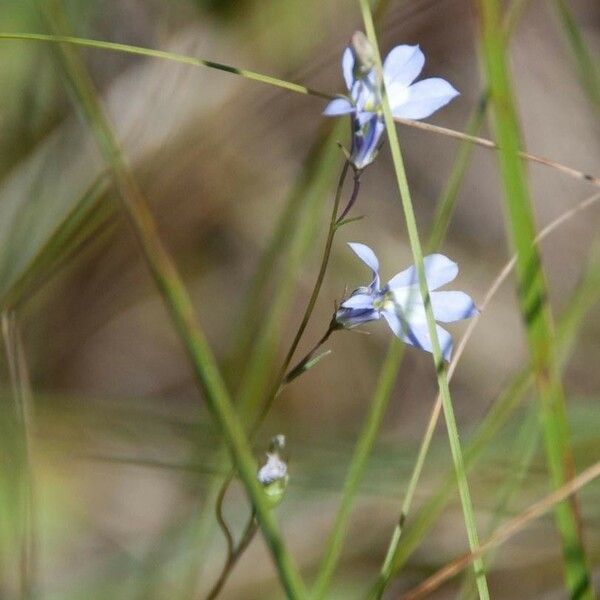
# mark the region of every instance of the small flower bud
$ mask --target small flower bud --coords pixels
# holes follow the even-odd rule
[[[266,462],[259,470],[256,477],[263,487],[265,491],[269,504],[274,507],[280,503],[283,497],[289,478],[286,462],[281,458],[280,453],[283,449],[285,445],[285,436],[280,434],[272,438],[269,450],[266,454]]]
[[[353,35],[351,41],[351,46],[355,57],[354,68],[354,73],[355,79],[360,79],[374,68],[375,64],[375,58],[373,49],[365,34],[361,31],[356,31]]]

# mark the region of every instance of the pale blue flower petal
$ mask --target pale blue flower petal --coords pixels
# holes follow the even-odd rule
[[[429,290],[434,290],[455,279],[458,273],[458,265],[447,257],[441,254],[433,254],[425,257],[424,262],[427,284]],[[415,267],[412,266],[407,269],[397,274],[387,283],[390,290],[419,284]]]
[[[341,308],[362,309],[373,309],[373,305],[374,297],[372,294],[355,293],[342,303]]]
[[[328,116],[337,116],[352,113],[355,109],[349,99],[343,98],[336,98],[329,103],[323,111],[323,115]]]
[[[432,352],[432,344],[427,325],[426,323],[407,323],[402,321],[395,312],[388,310],[383,310],[382,314],[395,335],[407,343],[425,351]],[[436,330],[443,358],[449,362],[453,347],[453,343],[451,334],[436,324]]]
[[[418,45],[414,46],[406,45],[399,45],[392,49],[385,59],[383,66],[386,87],[392,83],[397,83],[408,87],[417,77],[421,72],[425,62],[425,58]]]
[[[417,82],[409,87],[407,96],[399,103],[391,103],[392,112],[395,117],[409,119],[422,119],[428,117],[440,108],[446,105],[459,94],[455,88],[449,83],[443,79],[439,78],[431,78]]]
[[[343,76],[348,90],[351,90],[354,82],[354,73],[353,75],[355,59],[353,52],[350,47],[347,47],[343,53],[342,62],[342,66]]]
[[[407,340],[405,336],[406,332],[406,326],[399,317],[395,311],[391,310],[383,309],[380,314],[384,317],[393,333],[399,338],[406,342]]]
[[[468,294],[458,291],[442,291],[440,292],[434,292],[430,293],[434,317],[438,321],[447,323],[469,318],[474,316],[479,313],[474,302]]]
[[[371,270],[373,274],[373,281],[372,285],[376,282],[378,286],[379,276],[379,262],[374,252],[369,247],[364,244],[360,243],[349,242],[348,245],[353,251]]]

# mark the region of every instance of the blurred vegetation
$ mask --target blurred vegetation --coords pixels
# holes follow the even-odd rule
[[[0,392],[0,598],[203,598],[221,570],[226,545],[214,518],[214,498],[229,469],[221,436],[196,389],[193,373],[119,205],[118,189],[65,73],[59,45],[1,39],[0,50],[0,298],[2,302],[4,354]],[[88,74],[134,176],[152,209],[160,235],[182,273],[198,315],[248,428],[298,327],[318,269],[336,178],[344,161],[336,142],[348,145],[346,125],[321,118],[324,101],[218,71],[90,48],[71,48]],[[61,9],[70,35],[170,51],[264,73],[331,93],[342,91],[339,58],[353,31],[363,27],[358,3],[282,0],[104,0],[0,0],[0,32],[52,33],[45,15]],[[252,444],[258,465],[273,434],[286,434],[291,476],[288,493],[275,512],[287,545],[307,583],[313,585],[390,341],[384,327],[372,326],[370,336],[339,332],[326,344],[332,352],[283,392]],[[483,313],[450,385],[481,539],[551,491],[514,276],[510,276]],[[599,176],[598,82],[600,11],[593,0],[515,1],[509,52],[524,149]],[[459,286],[480,301],[509,257],[496,152],[403,125],[398,129],[421,236],[460,264]],[[362,598],[375,581],[400,511],[437,390],[430,356],[407,347],[396,377],[390,380],[388,405],[348,513],[341,554],[327,598]],[[592,205],[565,222],[539,245],[547,282],[549,308],[556,316],[557,348],[577,473],[600,459],[600,282],[598,267],[598,208]],[[462,92],[459,99],[431,119],[434,124],[491,138],[481,99],[488,87],[479,71],[480,31],[474,5],[463,0],[380,2],[378,32],[383,53],[399,43],[419,43],[428,58],[424,74],[444,76]],[[365,174],[353,216],[366,215],[337,232],[330,267],[298,356],[308,351],[327,327],[334,303],[362,277],[344,242],[363,240],[378,252],[384,273],[393,274],[413,262],[400,208],[388,145]],[[409,515],[386,598],[398,597],[468,548],[444,424],[437,426]],[[486,559],[492,598],[565,598],[560,540],[550,514],[527,527]],[[524,162],[537,231],[596,192],[599,187],[547,167]],[[285,595],[260,534],[239,561],[222,593],[222,598],[279,598]],[[596,588],[600,588],[600,482],[594,481],[578,493],[583,537]],[[243,486],[233,483],[224,509],[237,537],[250,511]],[[467,570],[431,594],[432,598],[475,597]],[[451,329],[458,341],[466,326]]]

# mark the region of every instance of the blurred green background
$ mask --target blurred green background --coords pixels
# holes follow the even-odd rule
[[[5,314],[5,350],[2,368],[0,454],[0,598],[197,598],[206,592],[221,568],[225,547],[210,506],[215,471],[225,474],[219,439],[196,389],[188,363],[118,205],[110,177],[90,131],[64,81],[56,45],[1,40],[0,59],[0,297]],[[314,187],[302,188],[309,152],[324,125],[322,99],[292,93],[218,71],[92,49],[79,49],[138,181],[151,204],[162,236],[185,277],[201,321],[235,391],[252,373],[244,372],[263,322],[272,314],[271,293],[286,276],[291,285],[261,366],[268,377],[296,330],[318,266],[336,175],[344,158],[332,146]],[[78,0],[52,1],[0,0],[0,32],[50,32],[44,13],[63,10],[72,35],[167,50],[254,70],[333,93],[341,91],[340,53],[361,21],[357,3],[333,0]],[[341,332],[326,345],[333,353],[284,392],[255,442],[257,461],[274,433],[286,434],[290,456],[291,485],[277,513],[290,548],[308,578],[314,574],[337,509],[341,487],[390,336],[385,326],[373,325],[370,336]],[[570,37],[554,1],[525,1],[510,46],[526,149],[594,175],[600,175],[599,108],[583,85]],[[437,389],[430,356],[409,347],[361,489],[330,598],[357,598],[374,578],[383,559]],[[578,471],[600,458],[600,287],[597,207],[564,224],[541,245],[555,314],[568,312],[585,277],[595,273],[581,300],[581,319],[564,374]],[[463,132],[482,91],[473,5],[463,0],[387,1],[379,38],[384,51],[399,43],[420,44],[427,58],[424,75],[445,77],[462,95],[431,121]],[[343,243],[362,240],[377,252],[386,278],[412,263],[387,145],[376,163],[365,172],[355,214],[367,217],[344,227],[336,238],[331,267],[301,350],[307,351],[323,332],[344,289],[362,283],[365,274]],[[454,405],[465,445],[501,391],[529,360],[511,278],[484,313],[452,383]],[[495,152],[476,147],[458,193],[456,210],[442,251],[462,266],[456,286],[480,300],[510,254],[505,236]],[[531,391],[481,455],[469,478],[482,538],[493,522],[516,514],[549,491],[543,452],[533,438],[531,466],[499,514],[496,506],[505,481],[514,481],[523,454],[518,432],[534,399]],[[551,516],[545,516],[496,552],[489,583],[494,598],[564,598],[560,546]],[[459,141],[403,126],[399,129],[419,225],[426,232],[457,155]],[[468,548],[456,492],[389,589],[392,599]],[[293,228],[308,220],[306,250],[296,271],[279,255],[256,311],[244,314],[255,273],[280,217],[294,205]],[[598,189],[544,166],[528,165],[539,228]],[[221,597],[242,599],[279,598],[283,595],[262,539],[258,536],[235,570]],[[416,497],[415,511],[433,496],[451,466],[445,427],[440,424]],[[580,495],[586,544],[600,585],[600,482],[593,482]],[[573,0],[568,7],[596,65],[600,50],[600,5],[592,0]],[[225,509],[238,532],[248,515],[244,491],[234,484]],[[462,583],[457,577],[430,597],[455,598]],[[245,353],[239,354],[241,332],[250,332]],[[457,339],[466,326],[451,326]],[[288,198],[300,184],[295,206]],[[345,128],[337,139],[347,145]]]

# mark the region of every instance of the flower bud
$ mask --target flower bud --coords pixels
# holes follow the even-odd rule
[[[363,77],[373,69],[375,65],[375,58],[373,49],[365,34],[361,31],[356,31],[353,35],[351,41],[351,47],[355,58],[354,65],[354,75],[355,79],[359,79]]]
[[[281,458],[280,453],[283,449],[285,445],[285,436],[280,434],[272,438],[269,450],[266,454],[266,462],[259,470],[256,477],[263,487],[269,503],[272,508],[280,503],[283,497],[289,478],[287,466],[286,462]]]

